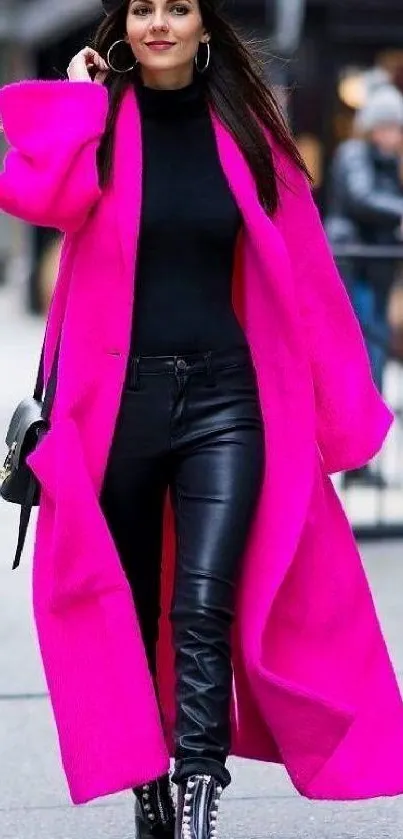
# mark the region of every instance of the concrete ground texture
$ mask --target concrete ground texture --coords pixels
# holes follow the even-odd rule
[[[0,564],[0,839],[105,839],[129,839],[134,836],[132,794],[128,792],[106,798],[81,807],[71,805],[59,758],[54,724],[44,681],[32,616],[30,580],[34,515],[20,570],[10,572],[17,534],[18,508],[3,502],[0,506],[1,557]],[[223,794],[219,816],[219,835],[224,839],[358,839],[397,839],[403,832],[403,797],[349,803],[313,802],[300,798],[282,767],[230,758],[233,782]],[[10,413],[17,401],[31,392],[43,333],[43,319],[23,315],[20,290],[0,289],[0,462],[5,454],[4,436]],[[392,659],[402,685],[403,681],[403,541],[362,544],[362,555]]]

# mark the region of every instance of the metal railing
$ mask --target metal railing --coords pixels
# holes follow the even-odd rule
[[[400,317],[400,337],[391,330],[391,340],[386,341],[372,323],[366,323],[356,309],[366,341],[381,348],[387,356],[384,378],[383,395],[394,412],[396,420],[382,451],[363,472],[335,476],[334,482],[357,538],[370,539],[403,537],[403,311]],[[333,254],[346,281],[347,289],[351,292],[354,277],[359,278],[363,266],[374,268],[377,262],[385,269],[387,264],[396,276],[395,283],[399,282],[398,264],[402,264],[399,292],[396,285],[391,285],[390,294],[402,294],[403,306],[403,246],[388,246],[349,244],[333,245]]]

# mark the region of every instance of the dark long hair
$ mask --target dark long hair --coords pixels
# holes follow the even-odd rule
[[[309,174],[287,126],[283,115],[274,95],[263,78],[263,62],[256,56],[218,8],[218,0],[199,0],[200,8],[204,26],[211,36],[211,59],[209,68],[202,78],[207,99],[223,123],[229,130],[249,165],[256,183],[260,202],[268,214],[274,214],[278,205],[278,187],[272,152],[261,125],[269,129],[275,140],[309,178]],[[114,129],[120,102],[125,88],[133,83],[135,74],[139,71],[135,69],[124,74],[109,73],[105,81],[109,91],[110,104],[106,127],[98,152],[98,163],[101,183],[104,187],[110,179],[112,166]],[[94,37],[93,46],[105,59],[110,46],[125,35],[128,2],[122,2],[121,6],[101,23]],[[128,50],[128,60],[132,56]]]

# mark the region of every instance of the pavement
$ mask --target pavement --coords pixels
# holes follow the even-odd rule
[[[20,570],[11,572],[17,532],[18,508],[3,502],[0,506],[1,554],[0,559],[0,839],[105,839],[132,839],[132,796],[129,791],[76,808],[71,804],[60,762],[54,725],[44,680],[33,623],[30,593],[30,579],[34,516]],[[397,839],[403,832],[403,797],[349,803],[311,802],[298,796],[282,767],[231,758],[228,765],[234,779],[222,797],[219,818],[219,835],[224,839],[349,839]],[[0,460],[7,421],[16,402],[32,390],[43,334],[43,319],[22,314],[21,291],[17,288],[0,290]],[[402,614],[403,570],[403,541],[365,544],[361,546],[363,559],[394,666],[403,686],[403,637]]]

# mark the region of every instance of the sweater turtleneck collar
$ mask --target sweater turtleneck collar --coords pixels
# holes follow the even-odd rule
[[[136,78],[135,87],[138,98],[141,111],[143,115],[160,118],[196,115],[202,113],[206,106],[202,82],[198,76],[194,76],[192,82],[184,87],[175,89],[158,89],[149,87],[145,85],[140,77]]]

